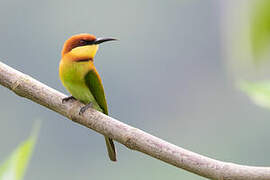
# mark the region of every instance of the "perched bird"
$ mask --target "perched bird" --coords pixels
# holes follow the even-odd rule
[[[59,75],[63,85],[70,92],[72,96],[63,99],[63,103],[71,99],[76,99],[80,101],[86,105],[80,110],[80,114],[84,113],[85,110],[91,107],[108,115],[108,109],[106,100],[104,90],[101,79],[94,65],[94,58],[97,51],[100,43],[116,40],[112,38],[97,38],[93,35],[87,34],[79,34],[71,37],[65,42],[62,51],[62,58],[60,62],[59,69]],[[109,157],[111,161],[116,161],[116,153],[114,144],[112,139],[105,136],[105,139]]]

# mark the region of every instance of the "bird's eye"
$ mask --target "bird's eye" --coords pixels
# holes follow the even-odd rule
[[[88,43],[84,40],[80,40],[79,43],[81,46],[86,45]]]

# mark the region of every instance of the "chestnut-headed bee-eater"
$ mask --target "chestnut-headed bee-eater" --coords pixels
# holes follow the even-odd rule
[[[97,51],[100,43],[111,41],[117,39],[109,38],[96,38],[95,36],[88,34],[79,34],[71,37],[65,42],[62,51],[62,58],[60,62],[59,69],[59,73],[62,83],[66,89],[70,92],[72,96],[63,99],[63,103],[71,99],[76,99],[80,101],[86,105],[80,110],[80,114],[84,113],[87,108],[91,107],[108,115],[108,109],[106,100],[104,90],[101,79],[94,65],[94,58]],[[109,157],[111,161],[116,161],[116,153],[114,144],[112,139],[105,136],[105,139]]]

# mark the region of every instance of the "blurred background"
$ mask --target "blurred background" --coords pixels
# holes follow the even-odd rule
[[[100,37],[116,37],[119,41],[101,45],[94,62],[102,77],[111,116],[123,122],[143,130],[186,149],[220,160],[248,165],[269,166],[270,158],[266,155],[270,151],[269,128],[270,86],[266,86],[270,78],[269,65],[270,3],[265,0],[248,1],[244,0],[203,0],[171,0],[167,1],[157,0],[117,1],[61,0],[56,1],[12,0],[8,1],[2,0],[0,4],[0,60],[10,66],[35,78],[51,87],[67,94],[58,77],[58,65],[62,46],[65,40],[76,33],[90,33]],[[17,145],[28,136],[36,118],[43,121],[34,153],[25,176],[26,180],[64,179],[68,180],[81,179],[123,180],[152,179],[205,179],[137,152],[132,151],[117,142],[118,163],[109,162],[102,135],[74,123],[62,116],[26,99],[20,98],[4,87],[0,87],[0,161],[4,160]]]

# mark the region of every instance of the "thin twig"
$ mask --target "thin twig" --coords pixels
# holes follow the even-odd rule
[[[143,131],[125,124],[115,119],[105,115],[93,109],[88,109],[81,117],[79,114],[79,110],[84,105],[77,101],[72,102],[62,103],[62,99],[67,96],[20,72],[0,62],[0,84],[15,92],[19,96],[27,98],[65,116],[73,121],[96,131],[97,132],[110,137],[129,148],[133,150],[136,150],[175,166],[197,174],[201,176],[216,180],[270,180],[270,167],[256,167],[246,166],[215,160],[184,149],[149,134]]]

